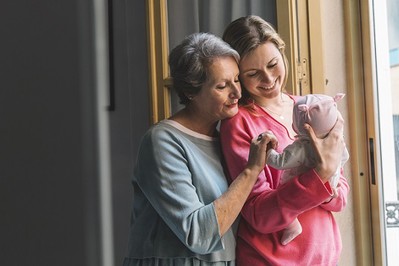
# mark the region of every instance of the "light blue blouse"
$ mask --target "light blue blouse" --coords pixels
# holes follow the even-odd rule
[[[234,230],[230,229],[224,236],[220,237],[213,201],[225,192],[228,186],[221,162],[221,152],[219,140],[194,132],[171,120],[163,120],[152,127],[144,136],[141,142],[134,171],[133,182],[134,191],[133,206],[129,239],[128,254],[124,262],[124,266],[141,265],[234,265],[235,255],[235,243]]]

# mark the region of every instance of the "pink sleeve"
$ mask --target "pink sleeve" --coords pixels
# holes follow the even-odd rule
[[[347,197],[350,189],[348,183],[346,179],[343,175],[343,170],[341,167],[341,174],[339,182],[337,188],[337,197],[332,199],[329,202],[321,204],[320,206],[324,209],[329,211],[336,212],[342,211],[345,207],[347,203]]]
[[[305,211],[318,206],[331,196],[331,189],[325,186],[316,173],[312,170],[298,177],[293,178],[292,181],[279,186],[278,182],[282,171],[270,168],[266,165],[264,169],[260,174],[257,181],[242,210],[242,216],[253,228],[262,233],[268,233],[277,231],[283,229],[288,225],[300,214]],[[251,139],[268,128],[275,132],[271,126],[257,124],[253,120],[245,118],[240,113],[230,119],[223,121],[221,125],[221,144],[228,172],[232,181],[236,178],[246,166]],[[277,134],[276,137],[281,141]]]

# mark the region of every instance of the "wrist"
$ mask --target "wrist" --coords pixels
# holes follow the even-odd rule
[[[314,169],[314,170],[319,177],[323,182],[324,183],[328,182],[333,174],[332,172],[327,169],[324,168],[320,166],[316,166]]]
[[[244,170],[243,172],[246,177],[249,178],[254,179],[256,180],[260,173],[263,168],[260,168],[255,165],[251,165],[253,166],[247,166]]]

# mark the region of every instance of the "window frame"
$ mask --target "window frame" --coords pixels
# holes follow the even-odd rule
[[[151,118],[150,122],[153,124],[170,116],[171,113],[169,88],[172,82],[169,76],[168,55],[169,52],[168,39],[167,0],[146,0],[147,14],[148,51],[149,63],[149,78],[150,112]]]
[[[373,71],[372,52],[373,49],[371,41],[372,32],[370,22],[370,6],[367,0],[359,0],[357,1],[343,1],[344,9],[346,58],[347,64],[347,85],[350,90],[348,90],[349,122],[352,126],[350,132],[351,163],[352,165],[352,192],[353,196],[356,246],[356,255],[358,265],[372,266],[373,265],[383,265],[383,244],[381,241],[381,228],[379,198],[379,185],[372,184],[371,179],[370,148],[377,150],[376,147],[370,147],[370,144],[369,139],[375,139],[376,134],[375,130],[373,92],[374,69]],[[376,156],[373,160],[377,162]]]
[[[172,81],[169,76],[168,57],[169,50],[168,43],[168,27],[167,0],[146,0],[147,14],[148,47],[149,59],[149,83],[151,115],[150,122],[153,124],[170,116],[171,112],[170,103],[171,99],[169,91]],[[310,88],[312,83],[316,82],[315,75],[319,73],[311,74],[312,79],[308,83],[310,64],[302,64],[301,61],[309,62],[309,45],[307,32],[299,34],[306,36],[299,41],[297,32],[298,26],[298,18],[303,23],[307,25],[307,14],[308,10],[316,10],[321,5],[315,0],[276,0],[278,29],[279,33],[286,42],[286,53],[288,58],[290,73],[287,85],[288,92],[294,94],[305,94],[311,92]],[[315,58],[321,58],[320,51],[314,50],[312,54]],[[300,48],[303,55],[300,62],[298,58]],[[302,90],[298,90],[298,84],[304,84]],[[297,9],[303,10],[298,14]],[[309,1],[314,2],[309,5]],[[315,32],[312,27],[311,32]],[[320,36],[316,34],[311,36]],[[321,12],[314,12],[318,14]],[[314,23],[319,25],[321,23]]]

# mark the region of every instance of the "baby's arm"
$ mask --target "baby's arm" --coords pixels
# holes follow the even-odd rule
[[[306,159],[306,152],[303,146],[300,142],[295,142],[286,147],[280,154],[274,149],[269,149],[267,152],[267,159],[266,163],[270,166],[276,169],[281,169],[279,170],[294,168],[303,165]]]

